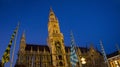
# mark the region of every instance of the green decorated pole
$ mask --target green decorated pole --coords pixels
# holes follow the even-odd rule
[[[18,33],[19,25],[19,21],[18,23],[18,27],[16,28],[18,28],[16,32],[16,34],[14,44],[12,54],[12,58],[10,62],[10,67],[12,67],[13,62],[14,58],[15,46],[16,48],[16,42]]]

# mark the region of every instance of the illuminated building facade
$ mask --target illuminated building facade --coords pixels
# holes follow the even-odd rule
[[[56,17],[52,9],[50,9],[48,25],[48,32],[47,45],[41,45],[31,44],[27,44],[25,38],[25,33],[23,33],[21,39],[20,44],[20,48],[18,53],[18,57],[15,67],[71,67],[70,60],[70,47],[65,46],[64,43],[64,37],[60,30],[58,19]],[[81,65],[81,58],[84,57],[86,62],[84,65],[86,67],[104,67],[105,64],[104,63],[103,56],[96,50],[95,50],[93,46],[89,46],[91,47],[89,48],[78,47],[76,48],[79,61],[78,60],[77,67],[81,67],[82,63]]]
[[[117,51],[108,55],[108,62],[109,60],[110,67],[120,67],[120,55],[119,51]]]

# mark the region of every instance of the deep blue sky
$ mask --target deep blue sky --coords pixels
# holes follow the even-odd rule
[[[63,33],[65,41],[65,45],[69,46],[70,44],[70,32],[72,29],[76,43],[79,46],[86,47],[86,44],[89,48],[90,43],[93,43],[96,49],[96,46],[100,51],[99,40],[102,40],[103,42],[104,47],[107,54],[114,52],[116,49],[115,45],[118,44],[120,47],[120,1],[118,0],[0,0],[0,58],[1,58],[9,42],[11,36],[13,32],[17,25],[18,21],[20,21],[20,27],[18,36],[17,45],[15,53],[15,57],[17,56],[17,52],[19,48],[19,42],[23,31],[25,30],[26,37],[26,41],[27,43],[36,44],[45,44],[46,46],[47,42],[46,41],[48,33],[47,30],[48,18],[50,6],[52,6],[53,10],[58,18],[60,26],[61,32]],[[7,65],[6,63],[6,67],[9,66],[9,62]]]

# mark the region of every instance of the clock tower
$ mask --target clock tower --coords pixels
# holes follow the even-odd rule
[[[49,16],[48,27],[48,37],[47,41],[49,42],[47,42],[50,49],[50,51],[52,55],[52,65],[55,67],[67,67],[66,52],[65,52],[64,37],[63,35],[60,31],[60,29],[58,20],[55,15],[51,7],[50,10]]]

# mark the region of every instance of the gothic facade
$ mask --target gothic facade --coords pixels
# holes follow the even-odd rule
[[[120,51],[117,51],[112,53],[108,55],[107,55],[110,67],[120,67]]]
[[[71,67],[70,60],[70,48],[69,46],[65,46],[64,43],[64,37],[60,30],[58,19],[56,17],[52,9],[50,9],[48,25],[48,32],[47,45],[41,45],[31,44],[27,44],[25,38],[25,33],[23,33],[20,41],[20,48],[18,54],[18,58],[16,62],[15,67]],[[103,57],[99,51],[95,50],[93,46],[89,47],[91,48],[77,47],[76,48],[77,54],[79,61],[77,63],[77,67],[82,67],[80,66],[89,67],[105,67],[104,60],[103,62]],[[81,58],[84,57],[86,62],[86,64],[82,64]]]

